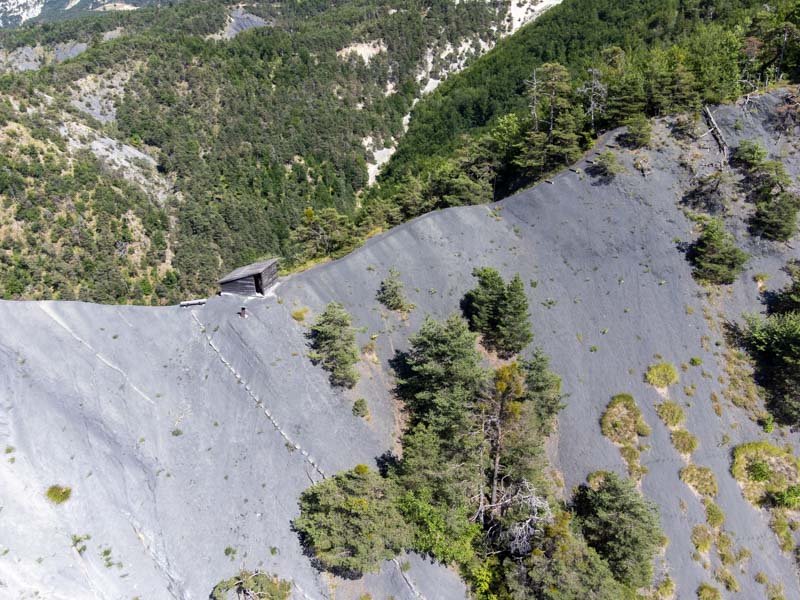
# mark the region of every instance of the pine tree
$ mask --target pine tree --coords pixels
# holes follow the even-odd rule
[[[411,532],[400,514],[397,503],[399,492],[394,482],[383,478],[365,465],[357,465],[354,469],[334,476],[316,484],[302,493],[299,503],[301,514],[293,523],[305,544],[325,568],[335,572],[360,575],[365,572],[378,571],[381,560],[390,560],[411,543]]]
[[[398,270],[392,267],[389,271],[389,276],[382,281],[375,298],[390,310],[401,311],[405,311],[413,308],[413,304],[409,303],[406,298],[404,292],[404,284],[400,278],[400,274]]]
[[[506,287],[497,307],[496,324],[492,338],[493,343],[500,355],[505,358],[509,357],[522,351],[533,339],[529,321],[528,301],[524,291],[524,285],[518,273]]]
[[[690,251],[690,259],[694,266],[693,275],[699,280],[707,283],[718,284],[732,284],[741,273],[749,256],[735,245],[733,236],[725,230],[723,223],[717,219],[711,219],[706,224],[701,235]]]
[[[593,485],[581,485],[574,497],[574,507],[579,519],[585,539],[607,562],[617,580],[636,588],[650,585],[653,571],[653,557],[661,543],[662,532],[660,526],[657,507],[653,502],[644,498],[630,479],[622,479],[614,473],[602,473],[601,480]]]
[[[487,267],[483,268],[475,268],[471,274],[478,279],[478,286],[467,292],[461,304],[465,316],[472,330],[479,332],[487,338],[491,337],[497,326],[497,309],[505,292],[505,283],[498,271],[492,268]]]
[[[797,231],[797,215],[800,208],[800,198],[789,192],[779,192],[767,200],[757,202],[757,209],[751,222],[753,232],[768,239],[779,241],[788,241]]]
[[[330,372],[330,380],[333,385],[351,388],[355,385],[358,379],[358,374],[354,367],[359,358],[359,352],[355,337],[355,333],[351,325],[351,318],[341,303],[333,302],[326,306],[325,310],[319,316],[307,335],[312,352],[308,353],[313,362],[321,364],[324,369]]]

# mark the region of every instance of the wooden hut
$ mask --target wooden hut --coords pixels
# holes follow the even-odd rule
[[[250,296],[263,295],[273,282],[277,279],[279,259],[274,258],[268,260],[240,267],[229,273],[218,282],[222,293]]]

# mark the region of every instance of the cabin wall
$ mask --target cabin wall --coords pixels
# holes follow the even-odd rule
[[[246,296],[252,296],[257,294],[255,284],[254,276],[249,276],[221,284],[221,291],[224,293],[236,294]]]

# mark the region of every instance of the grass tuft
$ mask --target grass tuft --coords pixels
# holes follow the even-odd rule
[[[673,364],[666,362],[661,362],[651,365],[646,373],[645,378],[647,382],[655,387],[661,388],[665,388],[678,383],[679,379],[678,372]]]
[[[61,504],[67,501],[71,496],[71,488],[67,486],[53,485],[46,490],[46,495],[49,500],[56,504]]]

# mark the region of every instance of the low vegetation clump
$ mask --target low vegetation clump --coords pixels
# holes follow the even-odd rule
[[[707,467],[703,467],[693,464],[689,464],[680,471],[680,479],[692,488],[698,495],[708,498],[712,498],[717,495],[718,487],[716,477],[711,469]]]
[[[689,253],[689,258],[693,266],[693,274],[696,279],[704,283],[721,285],[726,284],[732,284],[742,272],[749,255],[737,247],[732,235],[726,231],[723,222],[718,219],[709,219],[705,224],[699,238],[693,245]]]
[[[305,321],[306,316],[308,312],[308,307],[303,307],[293,310],[291,314],[292,317],[296,322],[301,323]]]
[[[352,412],[354,416],[365,418],[369,415],[368,405],[366,399],[362,398],[359,398],[355,400],[352,408]]]
[[[685,420],[685,414],[681,406],[674,402],[670,401],[666,401],[658,405],[657,409],[657,413],[666,426],[672,428],[680,426]]]
[[[715,571],[714,575],[715,579],[723,585],[727,591],[733,592],[737,592],[740,590],[740,586],[737,580],[730,570],[724,568],[720,568]]]
[[[639,477],[644,471],[639,462],[640,454],[638,447],[640,437],[649,436],[651,432],[632,396],[628,394],[620,394],[613,397],[601,419],[601,430],[606,437],[621,448],[621,453],[628,466],[629,474],[633,477]]]
[[[257,570],[253,572],[244,570],[227,580],[220,581],[211,591],[210,600],[228,600],[230,592],[234,592],[237,598],[257,598],[261,600],[288,600],[291,594],[292,588],[291,582],[282,580],[275,576]]]
[[[311,327],[307,335],[311,351],[308,355],[315,364],[320,363],[325,370],[330,371],[330,380],[333,385],[351,388],[355,385],[358,379],[358,373],[354,367],[359,359],[359,352],[355,337],[355,332],[351,325],[351,317],[340,303],[333,302],[328,304]]]
[[[722,600],[722,596],[719,589],[707,583],[703,583],[696,589],[697,600]]]
[[[679,429],[671,432],[671,440],[673,445],[679,453],[686,455],[690,455],[698,448],[698,440],[694,435],[687,431],[682,429]]]
[[[732,474],[742,487],[744,495],[752,504],[766,506],[775,505],[793,508],[794,500],[800,481],[800,461],[795,457],[790,449],[783,449],[764,441],[746,443],[736,447],[733,452]]]
[[[381,282],[380,287],[376,295],[376,299],[387,308],[394,311],[405,312],[413,309],[414,305],[407,300],[404,291],[404,285],[400,277],[400,272],[394,268],[390,268],[388,277]]]
[[[312,486],[301,494],[300,502],[301,516],[294,521],[294,526],[299,533],[305,545],[313,551],[315,558],[323,568],[342,574],[360,574],[379,570],[381,560],[389,560],[411,544],[411,531],[401,515],[398,505],[399,491],[393,482],[384,478],[364,465],[358,465],[352,470],[338,474]]]
[[[709,526],[714,529],[719,529],[724,524],[725,516],[721,508],[717,504],[707,499],[704,501],[706,517],[706,521]]]
[[[601,429],[604,435],[613,442],[620,445],[637,444],[639,436],[645,437],[649,436],[651,432],[632,396],[628,394],[618,394],[612,398],[606,410],[601,419]]]
[[[522,351],[533,339],[529,322],[528,301],[524,291],[524,285],[519,275],[515,275],[509,283],[505,282],[502,277],[494,268],[487,268],[474,269],[473,274],[478,280],[478,286],[466,293],[461,303],[463,312],[472,330],[481,333],[486,347],[497,352],[502,358],[508,358]]]
[[[61,504],[67,501],[71,496],[72,490],[69,486],[55,485],[51,485],[47,490],[45,494],[50,501],[56,504]]]
[[[692,542],[698,552],[705,554],[710,550],[713,540],[714,539],[712,533],[707,526],[700,524],[693,527],[691,537]]]
[[[679,382],[678,372],[673,364],[666,362],[660,362],[650,366],[647,371],[645,377],[647,382],[657,388],[666,388]]]

